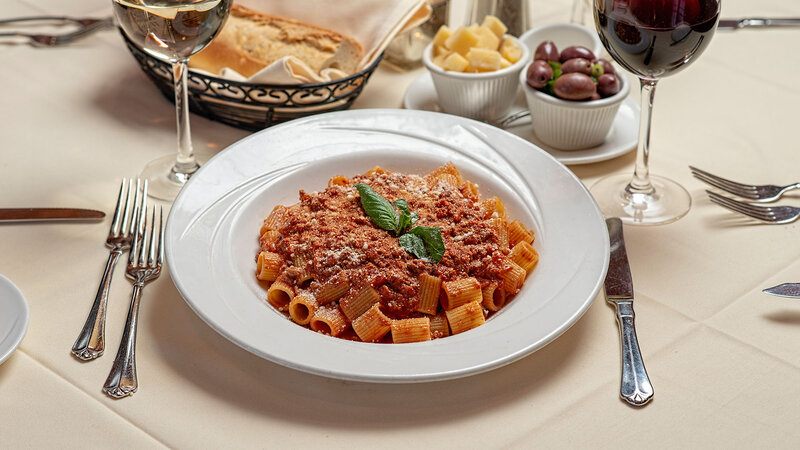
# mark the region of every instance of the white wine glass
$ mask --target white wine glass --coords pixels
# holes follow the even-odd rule
[[[141,176],[150,180],[150,196],[158,199],[171,201],[175,198],[182,187],[199,166],[192,147],[187,86],[187,64],[190,56],[205,48],[220,31],[230,12],[231,0],[112,0],[114,12],[118,23],[128,38],[146,52],[158,58],[168,60],[172,65],[177,123],[177,157],[171,154],[152,161],[145,166]]]

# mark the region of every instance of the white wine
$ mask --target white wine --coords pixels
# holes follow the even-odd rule
[[[231,0],[113,0],[114,12],[119,24],[129,38],[147,52],[155,56],[173,61],[185,59],[203,49],[217,34],[228,16]]]

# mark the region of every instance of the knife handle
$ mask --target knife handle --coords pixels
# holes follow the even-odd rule
[[[616,301],[615,303],[621,338],[622,368],[622,377],[620,395],[625,401],[634,406],[643,406],[652,399],[654,392],[644,365],[637,339],[634,321],[635,317],[632,301]]]

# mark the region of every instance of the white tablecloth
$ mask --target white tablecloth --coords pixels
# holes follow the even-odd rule
[[[31,308],[30,328],[19,350],[0,366],[0,446],[7,447],[253,447],[400,448],[597,447],[792,448],[800,444],[800,302],[761,294],[761,289],[783,282],[800,280],[800,229],[795,225],[758,225],[708,202],[704,185],[690,176],[689,164],[745,181],[787,183],[800,180],[798,52],[800,29],[718,32],[707,51],[688,69],[659,83],[655,105],[651,169],[681,182],[692,194],[694,206],[685,218],[666,226],[625,229],[635,286],[639,340],[656,393],[652,404],[636,410],[619,399],[619,336],[612,309],[598,296],[585,316],[553,343],[514,364],[487,373],[451,381],[404,385],[386,385],[338,381],[293,371],[246,352],[212,330],[182,300],[167,273],[147,287],[141,307],[138,343],[139,393],[123,400],[112,400],[101,391],[123,328],[130,286],[118,266],[109,302],[106,356],[82,364],[68,352],[91,304],[107,253],[103,243],[110,219],[94,224],[0,225],[0,272],[20,287]],[[0,143],[0,189],[3,207],[53,206],[93,208],[111,212],[120,178],[136,175],[146,162],[175,149],[174,109],[138,68],[116,31],[107,31],[70,46],[54,49],[0,44]],[[109,15],[111,7],[107,0],[4,0],[0,18],[36,14]],[[353,107],[401,107],[404,90],[423,70],[401,73],[381,66]],[[211,155],[249,133],[193,115],[193,136],[197,151]],[[724,0],[723,16],[800,16],[800,5],[783,0]],[[588,185],[603,175],[632,171],[632,153],[606,162],[570,168]],[[534,25],[568,20],[571,1],[533,1]],[[797,195],[780,203],[799,205]]]

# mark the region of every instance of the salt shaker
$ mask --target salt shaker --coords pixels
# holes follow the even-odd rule
[[[433,37],[440,27],[447,24],[449,8],[449,0],[429,0],[431,8],[431,16],[427,21],[419,26],[399,34],[392,40],[385,50],[384,60],[401,70],[409,70],[421,65],[422,55],[426,46],[432,41]]]
[[[529,28],[530,0],[473,0],[472,3],[470,23],[481,23],[486,14],[495,16],[503,22],[508,28],[508,34],[518,37]]]

